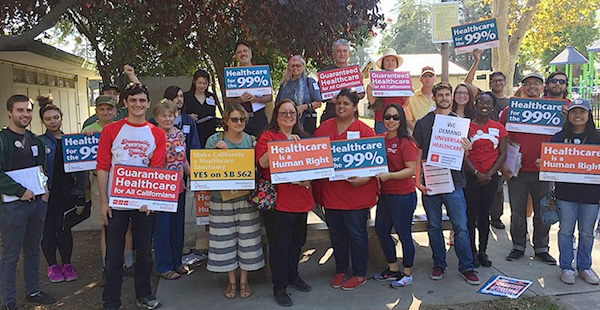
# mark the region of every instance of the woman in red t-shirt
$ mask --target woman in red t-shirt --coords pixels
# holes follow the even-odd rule
[[[415,182],[413,178],[418,160],[417,145],[408,132],[404,110],[396,104],[392,104],[383,111],[384,124],[387,131],[385,135],[385,144],[388,166],[390,172],[382,173],[377,176],[380,182],[381,194],[378,201],[375,227],[380,243],[388,264],[388,268],[379,274],[374,275],[374,279],[380,281],[392,280],[391,286],[395,288],[411,284],[413,279],[411,274],[415,253],[415,249],[412,237],[412,217],[416,207],[417,199],[415,191]],[[403,254],[403,271],[401,272],[397,264],[397,258],[394,241],[391,236],[392,225],[393,226],[402,244]]]
[[[508,133],[502,124],[490,119],[490,115],[496,105],[496,97],[490,92],[486,92],[477,96],[475,102],[475,116],[471,122],[468,136],[473,145],[464,161],[467,181],[465,192],[467,203],[467,217],[473,255],[473,266],[479,266],[490,267],[492,263],[486,255],[489,231],[489,213],[499,181],[498,171],[506,159],[506,142]],[[479,252],[475,244],[475,230],[476,226],[479,233]]]
[[[301,249],[306,240],[306,230],[307,214],[314,206],[311,181],[305,181],[297,183],[276,184],[277,200],[273,211],[263,211],[263,217],[269,243],[269,255],[274,294],[277,303],[283,306],[291,306],[293,302],[287,293],[286,287],[290,285],[303,292],[311,291],[312,287],[304,282],[298,275],[298,263]],[[284,99],[275,105],[271,121],[265,130],[260,134],[255,147],[256,161],[260,171],[261,177],[270,180],[269,162],[267,146],[268,141],[283,140],[297,140],[307,136],[298,123],[298,111],[295,103],[289,99]]]
[[[330,231],[330,236],[336,262],[336,273],[330,283],[332,287],[347,290],[351,290],[366,283],[366,276],[368,261],[368,238],[366,224],[370,208],[375,205],[377,194],[377,182],[374,178],[364,177],[352,177],[346,180],[330,181],[326,179],[315,181],[315,195],[318,203],[325,208],[326,221]],[[354,116],[357,109],[358,98],[356,94],[348,89],[344,89],[338,94],[335,107],[336,117],[323,122],[312,136],[319,137],[329,137],[331,141],[363,138],[375,136],[374,130]],[[351,255],[353,276],[345,281]]]

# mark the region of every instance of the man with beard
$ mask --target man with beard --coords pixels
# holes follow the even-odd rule
[[[455,243],[455,252],[459,260],[459,271],[469,284],[477,285],[481,282],[474,271],[469,234],[467,227],[466,202],[463,189],[466,185],[466,179],[463,171],[451,170],[455,190],[451,193],[432,195],[427,194],[428,188],[422,185],[419,165],[417,165],[416,186],[422,193],[422,200],[428,219],[428,235],[433,255],[434,265],[429,277],[434,280],[441,280],[447,266],[445,245],[442,230],[442,204],[444,204],[453,227]],[[452,88],[450,84],[443,82],[434,86],[432,90],[436,107],[434,111],[430,112],[416,122],[413,135],[418,146],[422,161],[426,161],[436,114],[460,117],[452,111]],[[468,148],[467,141],[463,140],[463,147]]]
[[[21,249],[23,253],[24,264],[23,269],[26,293],[25,301],[40,304],[52,304],[56,302],[54,298],[39,290],[39,261],[40,245],[47,208],[48,194],[36,195],[29,189],[12,179],[6,172],[39,166],[43,168],[45,164],[46,147],[42,140],[26,129],[32,119],[33,105],[26,95],[12,95],[7,102],[7,107],[9,119],[9,126],[0,132],[0,191],[2,198],[0,205],[0,231],[2,243],[2,254],[0,262],[0,293],[3,304],[2,309],[11,310],[18,309],[16,303],[16,270]],[[7,196],[19,197],[15,200],[8,202]]]

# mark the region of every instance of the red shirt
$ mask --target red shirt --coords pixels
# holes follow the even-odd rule
[[[285,183],[281,184],[276,184],[277,197],[276,201],[275,210],[285,212],[301,213],[311,211],[314,205],[314,200],[312,192],[312,185],[308,188],[290,183]],[[255,150],[255,156],[257,165],[263,178],[270,180],[270,173],[269,168],[261,168],[257,160],[267,152],[267,144],[269,141],[282,140],[287,140],[286,135],[280,132],[264,131],[259,137],[256,143]]]
[[[407,97],[384,97],[383,100],[383,104],[381,109],[376,111],[374,111],[374,120],[377,122],[383,122],[383,114],[387,106],[391,105],[391,104],[395,103],[401,108],[403,107],[406,101]]]
[[[468,158],[477,170],[483,173],[487,173],[492,167],[498,158],[499,152],[498,147],[501,139],[507,137],[508,133],[502,124],[499,123],[490,119],[486,124],[480,126],[471,121],[468,136],[473,144],[473,148],[469,152]]]
[[[416,143],[408,138],[403,138],[401,141],[397,136],[391,139],[385,139],[386,153],[389,171],[394,172],[399,171],[406,168],[405,162],[413,161],[418,162],[418,156]],[[390,179],[385,182],[381,182],[381,194],[399,194],[401,195],[415,192],[415,180],[411,177],[403,179]]]
[[[338,181],[330,181],[327,179],[322,179],[315,182],[315,197],[318,203],[327,209],[346,210],[356,210],[373,207],[376,202],[378,186],[375,178],[371,178],[368,182],[358,187],[353,186],[348,182],[344,180]],[[357,119],[349,126],[347,130],[338,135],[336,118],[332,118],[322,123],[316,130],[313,135],[315,137],[329,137],[331,141],[342,140],[347,140],[347,135],[349,131],[353,135],[358,134],[360,138],[372,137],[376,135],[370,127],[361,121]]]
[[[541,144],[544,142],[549,142],[552,136],[550,135],[533,134],[516,132],[509,132],[509,137],[510,141],[520,144],[520,151],[522,155],[522,167],[519,171],[532,172],[538,172],[539,168],[535,164],[536,159],[541,157]],[[503,109],[500,119],[501,125],[506,125],[509,106],[508,106]]]

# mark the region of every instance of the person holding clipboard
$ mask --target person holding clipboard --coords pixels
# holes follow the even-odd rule
[[[25,301],[40,304],[54,304],[56,300],[39,289],[39,270],[40,244],[47,207],[48,195],[45,190],[45,145],[39,138],[26,129],[32,120],[33,106],[29,98],[24,95],[13,95],[7,101],[7,108],[9,119],[8,127],[0,131],[0,192],[2,196],[2,202],[0,206],[0,233],[3,245],[0,263],[0,294],[2,298],[3,309],[17,309],[16,300],[16,270],[21,250],[24,258]]]

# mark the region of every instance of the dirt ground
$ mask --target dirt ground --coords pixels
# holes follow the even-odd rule
[[[73,233],[74,245],[72,263],[78,274],[79,279],[71,282],[51,283],[46,276],[47,264],[42,253],[40,260],[40,289],[56,298],[58,302],[50,306],[40,306],[24,302],[24,285],[22,263],[21,258],[17,272],[17,302],[19,309],[34,310],[67,309],[71,310],[82,309],[91,310],[102,309],[102,288],[98,284],[101,278],[101,256],[99,246],[99,231],[78,231]],[[138,309],[135,305],[134,285],[133,276],[124,276],[121,299],[123,304],[121,310]],[[155,293],[158,282],[158,276],[152,274],[151,282]]]

